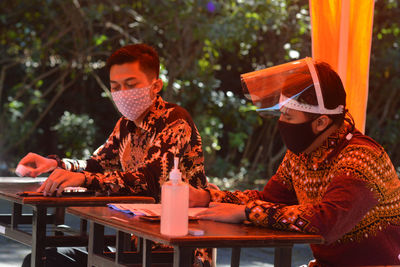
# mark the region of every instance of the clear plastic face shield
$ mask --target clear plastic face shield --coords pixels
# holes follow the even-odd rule
[[[253,104],[257,107],[257,111],[261,116],[272,115],[279,115],[287,109],[292,109],[304,112],[319,114],[340,114],[344,112],[344,106],[340,105],[334,109],[327,109],[324,104],[318,76],[312,59],[308,57],[306,58],[265,69],[243,74],[241,76],[241,80],[244,93],[247,98],[252,100]]]

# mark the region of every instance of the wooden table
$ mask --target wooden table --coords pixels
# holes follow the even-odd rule
[[[150,197],[132,196],[68,196],[56,197],[32,196],[22,197],[16,194],[22,191],[35,191],[44,179],[42,178],[35,179],[29,178],[7,177],[0,177],[0,199],[6,200],[12,204],[12,214],[0,214],[0,233],[6,237],[27,245],[32,246],[31,266],[43,266],[44,249],[47,247],[87,246],[87,239],[85,221],[82,221],[80,235],[67,236],[59,231],[55,231],[53,235],[48,235],[47,231],[47,227],[59,225],[64,223],[65,207],[76,206],[103,206],[110,202],[115,203],[154,203],[154,199]],[[22,208],[23,204],[32,207],[32,214],[22,214]],[[55,212],[48,215],[48,208],[55,208]]]
[[[82,217],[90,221],[88,266],[125,266],[129,263],[139,263],[141,260],[142,266],[151,266],[152,261],[156,263],[152,258],[151,251],[151,241],[159,242],[174,247],[173,263],[175,267],[180,266],[191,266],[191,256],[194,248],[203,248],[207,247],[218,248],[223,247],[232,248],[231,266],[239,266],[240,256],[240,248],[245,247],[275,247],[275,266],[291,266],[291,255],[293,244],[308,243],[318,244],[323,243],[323,238],[318,235],[314,235],[291,232],[278,231],[265,228],[240,224],[232,224],[201,220],[190,222],[189,227],[205,230],[205,234],[201,236],[168,237],[160,234],[160,224],[157,222],[148,222],[139,219],[139,216],[134,216],[127,214],[105,207],[97,207],[95,208],[68,208],[66,212]],[[130,254],[125,252],[122,247],[124,234],[132,234],[138,237],[143,238],[144,242],[140,256],[130,257]],[[113,258],[107,257],[103,250],[104,226],[110,227],[117,230],[117,250]]]

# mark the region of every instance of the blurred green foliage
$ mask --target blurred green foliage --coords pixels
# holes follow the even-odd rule
[[[211,180],[222,187],[260,187],[275,171],[285,150],[277,132],[275,119],[263,119],[257,115],[249,101],[243,97],[239,74],[311,55],[310,20],[307,0],[84,0],[2,0],[0,4],[0,49],[2,54],[0,65],[0,174],[9,174],[23,155],[31,150],[44,155],[57,153],[61,156],[83,157],[105,141],[119,116],[109,97],[108,74],[104,67],[105,61],[112,51],[128,43],[144,42],[154,46],[159,52],[162,65],[161,76],[165,85],[162,94],[166,100],[180,104],[191,113],[202,136],[207,174]],[[373,35],[368,110],[367,132],[385,146],[396,166],[400,166],[400,95],[400,81],[399,24],[396,19],[400,14],[398,2],[390,0],[376,1]]]
[[[86,114],[77,115],[69,112],[65,111],[61,117],[59,122],[50,129],[56,131],[56,136],[58,141],[57,148],[65,153],[66,157],[72,158],[76,158],[80,159],[89,158],[93,151],[93,144],[95,137],[96,131],[96,127],[93,120]]]

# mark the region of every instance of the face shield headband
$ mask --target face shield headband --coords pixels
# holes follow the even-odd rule
[[[305,112],[319,114],[342,114],[345,106],[341,105],[333,109],[327,109],[324,104],[322,93],[318,76],[313,60],[307,56],[307,58],[292,62],[257,71],[252,72],[241,75],[242,85],[246,97],[252,100],[253,104],[258,107],[257,111],[262,115],[280,114],[281,110],[286,108]],[[316,98],[317,105],[313,105],[300,100],[305,94],[310,94],[310,89],[315,91],[311,94]]]

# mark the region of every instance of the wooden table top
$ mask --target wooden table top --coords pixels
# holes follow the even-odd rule
[[[203,236],[193,236],[189,235],[181,237],[170,237],[160,234],[160,222],[151,222],[140,220],[138,216],[129,215],[112,209],[107,207],[86,207],[74,208],[67,208],[67,212],[109,227],[155,241],[170,245],[182,245],[196,247],[261,247],[272,246],[276,247],[283,246],[290,246],[294,244],[305,243],[321,244],[324,240],[321,236],[294,232],[279,231],[250,225],[222,223],[218,222],[204,220],[190,221],[189,228],[201,229],[205,232]]]
[[[135,196],[84,196],[86,195],[75,196],[71,195],[58,197],[40,196],[27,196],[23,197],[16,194],[25,191],[35,191],[46,178],[31,178],[9,177],[0,177],[0,198],[3,199],[18,203],[31,205],[53,207],[80,206],[94,206],[105,205],[108,203],[154,203],[153,197]]]

